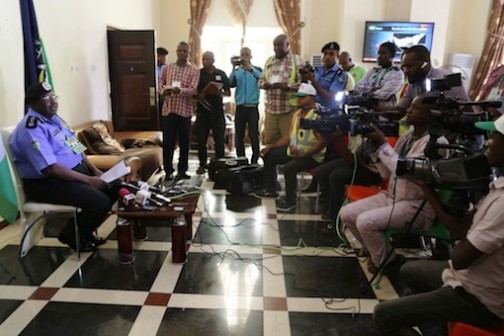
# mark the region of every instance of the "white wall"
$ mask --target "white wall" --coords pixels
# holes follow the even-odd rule
[[[72,126],[93,118],[109,118],[108,86],[108,69],[106,35],[107,26],[125,29],[155,29],[157,34],[157,45],[166,47],[170,52],[169,61],[174,61],[176,44],[183,40],[187,41],[189,36],[190,0],[90,0],[86,1],[50,0],[35,0],[40,32],[44,40],[57,92],[60,97],[60,113]],[[433,61],[439,65],[445,63],[449,53],[466,52],[479,55],[485,40],[488,15],[493,0],[302,0],[302,19],[307,24],[302,30],[302,56],[307,60],[312,53],[318,53],[324,43],[335,40],[358,61],[362,53],[364,20],[406,19],[435,22]],[[0,0],[0,42],[3,47],[0,59],[0,127],[17,123],[23,114],[24,82],[22,32],[18,0]],[[256,0],[249,19],[250,25],[261,26],[276,19],[269,0]],[[227,15],[226,0],[214,0],[214,6],[218,6],[223,16]]]
[[[77,1],[55,0],[35,0],[34,3],[37,14],[40,35],[44,41],[56,92],[60,97],[59,114],[71,125],[76,125],[91,119],[109,118],[108,81],[108,56],[106,36],[107,25],[122,29],[157,29],[159,0],[97,0]],[[0,126],[16,124],[23,115],[24,80],[22,28],[18,1],[8,0],[0,0],[0,44],[9,47],[8,57],[0,57]]]

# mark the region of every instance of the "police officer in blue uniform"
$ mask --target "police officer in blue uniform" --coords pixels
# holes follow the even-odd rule
[[[101,172],[83,155],[86,148],[77,138],[75,134],[57,114],[58,106],[57,97],[48,83],[40,83],[30,86],[26,93],[26,100],[29,106],[28,112],[18,125],[12,135],[10,142],[14,163],[17,167],[22,178],[27,200],[39,202],[76,206],[82,210],[76,215],[80,234],[80,251],[87,252],[96,250],[97,246],[106,243],[105,239],[94,236],[93,232],[104,220],[116,199],[120,185],[120,181],[115,181],[109,184],[100,179]],[[74,226],[70,220],[57,238],[63,243],[69,245],[72,249],[76,249]]]

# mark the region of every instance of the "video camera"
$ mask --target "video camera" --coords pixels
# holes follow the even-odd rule
[[[352,109],[348,114],[344,109],[332,110],[328,110],[321,107],[315,112],[321,116],[317,120],[306,119],[301,119],[299,126],[302,129],[315,129],[319,134],[325,135],[337,132],[338,130],[345,134],[349,132],[351,136],[368,133],[372,131],[371,123],[375,125],[379,129],[384,132],[385,136],[398,136],[399,125],[397,121],[390,121],[386,113],[377,113],[362,109],[358,110]]]
[[[478,190],[486,189],[492,177],[492,171],[484,153],[471,150],[471,143],[466,139],[472,139],[479,134],[484,134],[486,132],[475,127],[474,122],[492,120],[487,112],[479,113],[462,112],[463,108],[470,106],[480,106],[484,111],[489,107],[501,107],[501,101],[472,101],[462,102],[450,97],[445,96],[444,92],[456,86],[461,86],[460,74],[451,74],[442,79],[430,80],[431,90],[436,95],[423,98],[423,103],[435,106],[431,108],[431,122],[429,128],[430,139],[425,149],[425,159],[400,158],[397,163],[396,176],[401,177],[421,177],[425,178],[436,187],[455,189]],[[439,144],[436,140],[447,132],[455,132],[459,134],[454,144]],[[439,154],[440,149],[450,150],[449,159],[443,159]]]
[[[356,95],[348,95],[344,97],[343,103],[349,107],[351,110],[352,106],[357,106],[361,108],[372,109],[372,107],[378,104],[379,100],[376,98],[370,93],[362,93],[364,94]]]
[[[357,135],[364,135],[368,133],[373,131],[371,124],[375,125],[377,128],[383,132],[385,136],[390,137],[397,137],[399,133],[399,122],[395,120],[391,120],[390,116],[386,113],[380,113],[360,110],[356,112],[350,120],[350,135],[354,136]]]
[[[242,61],[240,56],[232,56],[231,59],[230,59],[233,66],[238,66],[242,65]]]

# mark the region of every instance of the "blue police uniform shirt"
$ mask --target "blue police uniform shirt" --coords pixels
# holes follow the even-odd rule
[[[346,86],[348,78],[348,74],[336,63],[330,70],[324,73],[325,66],[321,66],[317,67],[314,73],[315,80],[326,90],[335,93],[339,92],[344,90]],[[339,108],[338,103],[333,99],[327,101],[323,100],[321,96],[318,93],[316,97],[316,102],[323,106],[325,108],[333,110]]]
[[[235,92],[235,102],[237,106],[244,105],[258,105],[259,101],[259,96],[260,92],[259,88],[258,81],[262,73],[258,68],[252,66],[252,70],[247,71],[241,67],[233,71],[230,75],[229,79],[230,87],[236,87]]]
[[[18,125],[12,135],[10,142],[14,163],[17,167],[22,178],[29,179],[38,179],[48,177],[41,172],[46,168],[57,163],[69,169],[76,167],[84,158],[83,154],[77,154],[64,142],[77,136],[58,115],[54,115],[49,119],[30,108],[25,116]]]

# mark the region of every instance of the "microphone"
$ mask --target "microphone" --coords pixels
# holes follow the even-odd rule
[[[120,198],[120,200],[124,206],[129,207],[133,206],[135,202],[135,195],[130,192],[127,188],[120,188],[118,192],[118,194]]]
[[[131,190],[136,191],[135,202],[143,206],[146,205],[148,201],[150,201],[158,206],[162,206],[166,203],[171,203],[171,199],[167,197],[145,189],[140,188],[130,183],[126,183],[122,182],[122,185]]]

